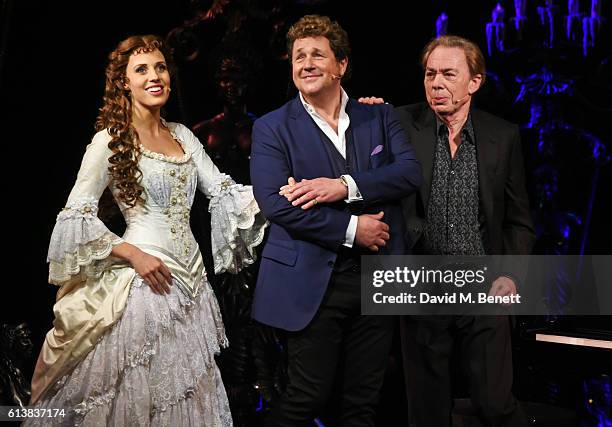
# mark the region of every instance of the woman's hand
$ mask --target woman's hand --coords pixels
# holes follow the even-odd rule
[[[167,266],[158,258],[142,251],[139,255],[134,257],[131,261],[131,263],[137,274],[139,274],[155,293],[162,295],[165,293],[169,294],[172,281],[171,273]]]
[[[126,242],[114,247],[112,253],[113,255],[126,260],[130,263],[138,275],[140,275],[151,288],[153,292],[162,295],[165,293],[170,293],[170,287],[172,284],[171,272],[162,260],[141,250],[135,246]]]

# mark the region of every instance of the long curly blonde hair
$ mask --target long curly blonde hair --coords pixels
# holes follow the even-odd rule
[[[100,131],[106,129],[113,139],[107,144],[113,153],[109,158],[109,172],[115,185],[119,190],[118,199],[131,207],[143,201],[142,194],[144,189],[140,183],[142,174],[138,166],[140,152],[137,133],[132,124],[132,103],[128,91],[124,88],[127,81],[126,70],[129,59],[132,54],[159,50],[164,56],[166,61],[170,66],[171,54],[166,48],[162,39],[154,35],[143,35],[141,36],[132,36],[120,42],[115,50],[110,53],[106,72],[105,91],[103,99],[103,105],[100,109],[96,124],[96,130]],[[172,73],[172,66],[168,68]]]

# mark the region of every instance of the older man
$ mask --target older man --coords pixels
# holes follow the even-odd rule
[[[288,331],[288,383],[286,391],[267,422],[268,426],[307,426],[322,413],[330,397],[335,380],[339,381],[340,396],[338,408],[340,426],[373,426],[377,399],[381,387],[392,337],[392,318],[388,316],[361,316],[360,311],[360,255],[371,253],[405,253],[404,224],[399,200],[417,190],[421,180],[420,167],[392,108],[386,105],[362,105],[349,98],[341,85],[349,66],[349,47],[347,33],[337,24],[325,16],[304,16],[288,32],[288,43],[293,81],[299,92],[297,98],[254,122],[252,141],[251,177],[257,202],[271,223],[269,238],[263,252],[252,312],[255,320]]]
[[[525,175],[518,127],[488,113],[472,108],[472,97],[485,81],[485,63],[481,51],[473,42],[457,36],[444,36],[433,40],[425,47],[421,58],[427,103],[400,107],[396,110],[422,165],[424,181],[420,191],[405,200],[404,211],[412,247],[415,253],[452,255],[529,254],[535,238],[525,185]],[[452,406],[449,364],[453,345],[458,341],[462,365],[469,379],[469,392],[474,407],[481,421],[488,426],[518,426],[527,425],[524,416],[511,392],[512,368],[509,319],[505,316],[432,316],[402,319],[402,340],[407,389],[416,426],[450,427]],[[521,279],[521,268],[514,265],[493,281],[489,294],[499,296],[515,294]]]

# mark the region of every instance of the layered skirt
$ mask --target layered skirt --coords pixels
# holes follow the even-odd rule
[[[69,373],[61,378],[45,392],[33,408],[50,409],[53,414],[55,409],[63,409],[64,416],[28,420],[22,425],[111,426],[199,426],[222,427],[233,426],[226,393],[214,357],[227,343],[217,302],[209,283],[204,278],[198,287],[198,295],[190,297],[177,286],[172,286],[170,295],[157,295],[137,275],[133,280],[123,316],[102,337],[82,361]]]

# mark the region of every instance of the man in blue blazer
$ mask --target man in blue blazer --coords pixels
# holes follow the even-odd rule
[[[290,29],[287,38],[292,64],[292,77],[299,94],[296,98],[255,122],[252,135],[251,178],[257,203],[271,223],[269,238],[264,248],[251,315],[258,321],[287,331],[288,383],[286,391],[266,422],[267,426],[307,426],[324,411],[336,379],[340,388],[338,419],[342,426],[373,426],[376,406],[391,343],[393,324],[391,316],[362,316],[360,301],[360,259],[363,254],[404,254],[407,246],[400,200],[418,190],[421,180],[421,168],[392,109],[389,105],[362,105],[348,98],[340,83],[347,76],[349,49],[347,33],[337,24],[326,17],[311,15],[302,18]]]

